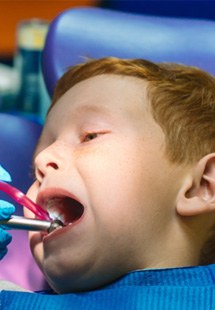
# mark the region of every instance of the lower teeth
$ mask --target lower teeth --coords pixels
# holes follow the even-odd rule
[[[50,233],[55,230],[58,229],[62,228],[64,226],[62,222],[58,220],[54,220],[51,224],[51,225],[48,232]]]

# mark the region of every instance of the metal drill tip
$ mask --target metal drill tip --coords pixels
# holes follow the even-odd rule
[[[61,221],[56,219],[57,220],[54,220],[52,221],[50,226],[48,230],[48,233],[50,233],[54,231],[56,229],[60,227],[63,227],[64,225]]]

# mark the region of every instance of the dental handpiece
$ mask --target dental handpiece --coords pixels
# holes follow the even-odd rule
[[[63,227],[64,226],[62,222],[59,220],[48,221],[46,220],[41,220],[26,218],[18,216],[12,216],[12,217],[6,220],[0,220],[0,225],[2,225],[6,228],[15,229],[25,230],[32,231],[45,231],[49,233],[53,231],[59,227]]]
[[[12,198],[18,203],[27,208],[36,215],[37,219],[47,220],[51,220],[50,219],[48,212],[42,208],[42,207],[35,203],[28,197],[18,189],[4,182],[0,181],[0,191],[2,191],[7,194]]]

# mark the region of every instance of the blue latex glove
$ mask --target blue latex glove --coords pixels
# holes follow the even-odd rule
[[[0,180],[6,182],[10,182],[12,181],[11,178],[10,174],[0,165]]]
[[[12,236],[6,231],[4,229],[1,225],[0,227],[0,260],[6,255],[7,251],[8,251],[7,246],[11,241],[12,240]],[[8,202],[1,200],[0,201],[0,220],[8,219],[15,211],[15,207],[11,204]]]
[[[7,246],[11,241],[12,240],[12,236],[6,231],[4,230],[2,226],[0,226],[0,260],[6,255],[7,251],[8,251]],[[0,220],[3,220],[9,218],[15,211],[15,207],[10,203],[6,201],[2,200],[0,200]],[[0,165],[0,180],[3,181],[10,182],[11,180],[10,174]]]

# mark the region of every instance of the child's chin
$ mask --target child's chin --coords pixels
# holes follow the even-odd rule
[[[67,274],[65,277],[59,274],[58,275],[50,274],[45,273],[47,281],[51,288],[58,294],[63,294],[75,292],[82,292],[94,290],[107,284],[107,279],[103,279],[99,277],[101,276],[96,277],[96,275],[88,276],[81,275],[75,274],[70,274],[70,276]]]

